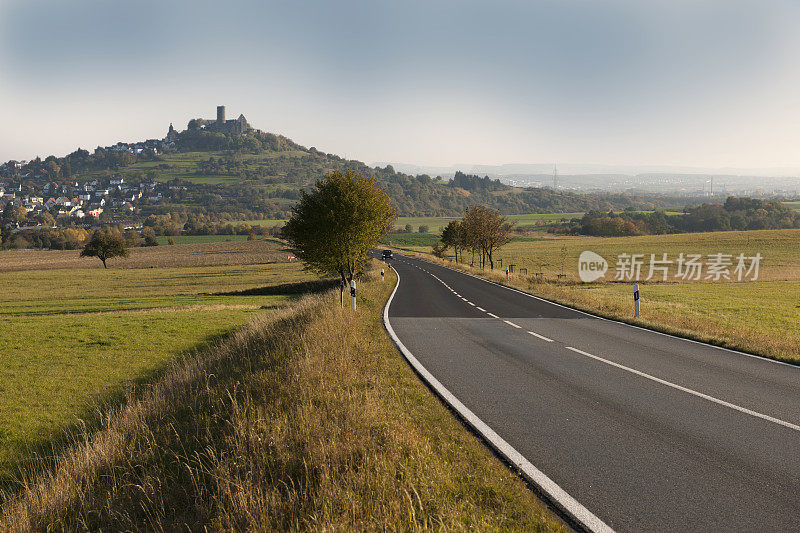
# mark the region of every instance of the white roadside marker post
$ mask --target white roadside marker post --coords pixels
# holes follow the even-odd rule
[[[509,269],[507,266],[505,270],[506,276],[506,280],[509,281]]]
[[[355,311],[356,309],[356,282],[354,279],[350,281],[351,309]]]
[[[634,301],[635,313],[635,317],[639,317],[640,315],[640,306],[639,302],[640,298],[640,293],[638,284],[634,284]]]
[[[384,269],[381,269],[381,279],[383,283],[384,280]]]

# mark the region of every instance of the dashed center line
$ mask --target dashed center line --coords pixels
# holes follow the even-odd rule
[[[457,297],[458,297],[463,301],[474,307],[478,310],[487,314],[496,319],[500,319],[500,317],[475,304],[459,294],[451,287],[436,275],[418,266],[414,265],[417,268],[427,273],[443,285]],[[547,342],[554,342],[554,340],[529,330],[528,333],[538,338]],[[508,320],[502,320],[507,324],[518,329],[522,329],[522,327]]]
[[[554,342],[553,340],[544,336],[539,334],[532,331],[528,331],[528,333],[538,338],[548,342]]]

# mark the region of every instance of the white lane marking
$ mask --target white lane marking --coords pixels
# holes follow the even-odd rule
[[[395,270],[397,277],[396,285],[383,310],[383,321],[388,333],[402,354],[412,367],[418,372],[422,379],[472,427],[485,438],[488,443],[520,471],[525,479],[541,490],[562,511],[586,530],[595,533],[614,533],[611,528],[536,467],[462,403],[431,374],[402,343],[393,329],[389,320],[389,309],[400,283],[399,273]]]
[[[548,342],[554,342],[553,340],[544,336],[539,334],[532,331],[528,331],[528,333],[538,338]]]
[[[790,367],[796,370],[800,368],[798,365],[791,363],[728,348],[656,330],[633,324],[630,324],[617,319],[607,318],[590,312],[584,311],[543,298],[506,285],[482,278],[476,275],[465,272],[449,267],[437,264],[437,266],[455,273],[460,274],[474,278],[489,284],[497,286],[508,290],[551,305],[579,313],[595,319],[606,321],[652,333],[688,342],[711,348],[728,352],[748,357],[767,362]]]
[[[514,323],[507,320],[503,320],[506,324],[510,325],[518,329],[522,329],[520,328],[522,327]]]
[[[460,297],[462,300],[466,302],[467,301],[468,301],[466,298],[462,297]]]
[[[486,310],[481,307],[477,306],[476,306],[478,310],[483,311],[481,312],[486,312]]]
[[[493,317],[494,318],[498,319],[501,318],[496,315],[492,313],[488,312],[487,313],[488,315]]]
[[[656,377],[640,371],[603,358],[569,346],[565,346],[566,349],[632,373],[645,378],[667,386],[693,395],[712,402],[741,412],[755,417],[775,423],[796,431],[800,431],[800,426],[786,421],[733,404],[717,398]]]
[[[470,305],[474,307],[476,306],[475,304],[471,302],[466,302]]]

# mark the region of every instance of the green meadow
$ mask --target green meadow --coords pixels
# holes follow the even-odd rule
[[[0,297],[0,336],[2,373],[0,377],[0,480],[13,473],[14,463],[79,420],[91,419],[95,408],[119,395],[127,383],[148,379],[170,361],[203,344],[232,332],[258,314],[288,304],[298,283],[314,279],[297,263],[273,263],[267,264],[204,265],[146,268],[67,268],[44,270],[11,270],[1,273],[5,290]],[[197,261],[197,247],[176,245],[169,252],[187,255],[186,262]]]
[[[534,225],[549,222],[565,220],[569,220],[582,217],[585,213],[579,212],[572,213],[542,213],[511,215],[506,215],[507,219],[514,222],[518,225]],[[458,220],[462,217],[398,217],[395,223],[395,228],[403,228],[409,223],[412,227],[413,231],[418,231],[419,226],[423,225],[429,227],[430,232],[438,232],[452,220]]]
[[[220,174],[210,175],[198,175],[197,171],[200,163],[212,157],[215,159],[224,158],[228,153],[220,151],[209,151],[205,152],[181,152],[162,154],[160,161],[144,161],[119,169],[115,173],[127,179],[144,174],[146,176],[149,171],[157,171],[159,181],[169,181],[177,178],[203,184],[218,184],[239,182],[241,178],[235,175]],[[303,151],[292,150],[294,151],[277,152],[265,151],[258,154],[245,154],[237,155],[246,163],[256,165],[260,162],[276,158],[282,156],[291,158],[305,155]],[[90,171],[81,176],[83,180],[92,180],[103,176],[103,171]]]

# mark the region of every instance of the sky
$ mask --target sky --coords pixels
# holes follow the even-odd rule
[[[540,163],[727,168],[800,173],[800,1],[771,0],[627,0],[540,0],[483,2],[438,0],[289,1],[117,0],[0,0],[0,160],[25,159],[127,141],[164,137],[171,121],[181,130],[192,117],[214,118],[216,105],[226,105],[229,119],[243,113],[254,127],[288,136],[300,144],[354,159],[424,165]]]

